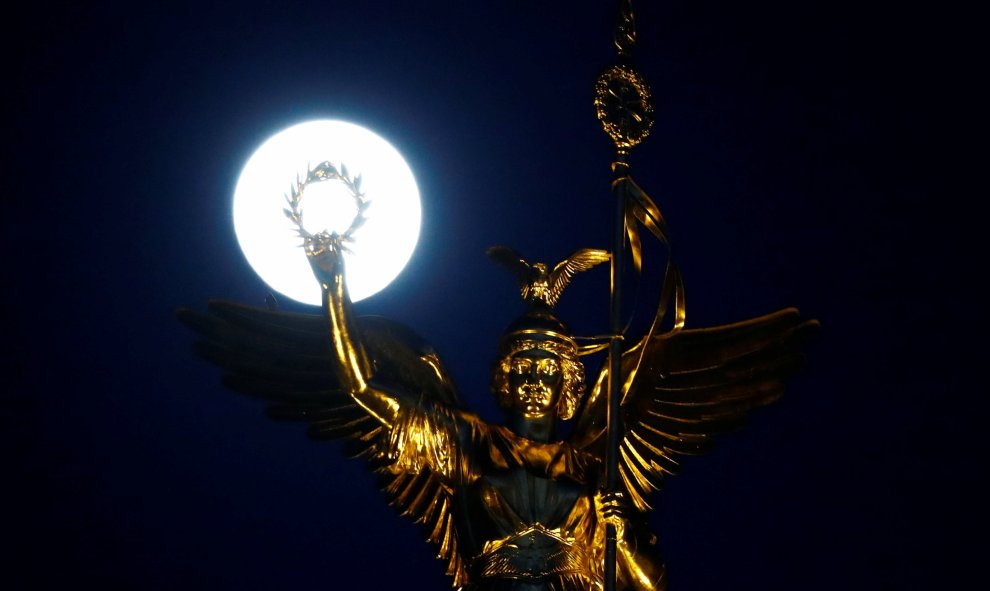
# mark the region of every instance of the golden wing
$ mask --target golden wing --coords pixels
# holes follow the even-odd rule
[[[383,427],[339,388],[330,349],[327,320],[324,316],[273,311],[222,301],[210,301],[206,314],[184,308],[178,311],[178,319],[201,335],[195,346],[198,353],[224,370],[224,384],[232,389],[269,400],[268,415],[275,419],[300,420],[309,422],[308,436],[316,440],[346,438],[345,452],[354,457],[364,457],[382,481],[382,488],[391,506],[423,527],[428,541],[439,546],[439,558],[447,561],[447,574],[453,577],[454,587],[467,583],[467,569],[459,557],[450,506],[451,494],[428,468],[416,474],[390,472],[383,451]],[[461,407],[452,383],[432,348],[407,327],[380,317],[360,317],[356,321],[367,352],[376,369],[376,383],[392,388],[402,396],[418,395],[409,402],[436,402],[453,407]]]
[[[549,280],[548,299],[551,307],[555,305],[562,292],[576,274],[590,269],[599,264],[611,260],[608,251],[589,248],[585,248],[577,251],[556,265],[550,275]]]
[[[514,275],[521,289],[526,289],[534,279],[536,275],[532,266],[517,252],[509,247],[500,245],[496,245],[488,248],[485,252],[488,257]]]
[[[740,426],[753,408],[770,404],[782,395],[786,379],[803,363],[802,347],[807,337],[818,330],[818,321],[802,319],[797,309],[791,308],[742,322],[709,328],[687,330],[642,340],[621,356],[625,383],[622,404],[623,433],[619,450],[619,475],[623,487],[639,511],[647,510],[649,494],[660,488],[663,478],[676,473],[680,465],[679,456],[704,453],[712,446],[713,436]],[[607,405],[607,368],[605,364],[581,413],[571,443],[605,457],[605,412]]]

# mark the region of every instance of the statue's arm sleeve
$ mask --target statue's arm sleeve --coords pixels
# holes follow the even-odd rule
[[[474,415],[438,403],[426,404],[412,403],[374,384],[371,363],[355,326],[349,297],[341,268],[322,281],[325,310],[329,319],[333,350],[337,365],[337,372],[342,386],[362,408],[386,427],[378,447],[393,472],[419,473],[427,468],[449,483],[459,483],[473,479],[477,471],[473,465],[472,452],[487,435],[487,426]]]
[[[421,407],[410,405],[401,407],[382,444],[382,450],[392,472],[419,473],[426,469],[440,476],[446,483],[454,485],[463,484],[474,480],[479,473],[474,461],[474,451],[481,447],[487,435],[487,426],[474,415],[441,404],[435,403]]]
[[[329,319],[333,351],[337,362],[337,372],[341,385],[362,408],[389,429],[394,425],[401,406],[398,397],[371,384],[372,366],[355,325],[341,264],[321,282],[323,293],[323,307]]]

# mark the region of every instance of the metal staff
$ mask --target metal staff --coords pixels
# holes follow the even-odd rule
[[[610,317],[609,328],[611,337],[608,352],[609,374],[609,398],[607,418],[606,486],[607,492],[615,492],[618,482],[618,458],[621,429],[621,399],[622,377],[621,366],[623,329],[621,303],[622,293],[621,286],[622,266],[625,244],[625,201],[624,192],[620,183],[613,183],[614,208],[612,253],[610,271]],[[614,525],[606,524],[605,572],[605,591],[615,591],[616,585],[617,533]],[[613,168],[613,174],[617,173],[620,163],[625,166],[621,153]]]
[[[632,249],[633,261],[638,271],[641,266],[641,250],[636,226],[637,222],[645,222],[653,235],[662,234],[662,222],[654,205],[627,175],[629,167],[626,158],[629,149],[641,142],[648,134],[653,123],[651,96],[641,77],[631,66],[632,54],[636,41],[636,32],[631,0],[621,0],[613,40],[618,53],[618,64],[605,72],[596,82],[595,103],[598,118],[618,150],[612,166],[614,210],[612,237],[610,284],[610,334],[608,367],[609,383],[607,422],[606,491],[613,494],[618,488],[618,460],[622,429],[621,419],[623,318],[622,313],[622,280],[626,238],[628,233]],[[605,573],[605,591],[614,591],[616,586],[617,533],[614,525],[606,524]],[[662,316],[658,317],[650,331],[655,331]],[[662,300],[661,310],[666,308]]]

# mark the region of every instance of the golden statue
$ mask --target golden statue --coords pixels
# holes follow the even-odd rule
[[[607,365],[586,397],[582,349],[551,307],[572,275],[610,258],[604,250],[582,249],[548,272],[543,264],[529,265],[505,246],[490,249],[489,255],[516,270],[529,310],[510,325],[500,340],[491,386],[508,419],[504,425],[490,424],[464,408],[436,353],[407,327],[378,317],[353,317],[344,276],[340,236],[308,239],[306,253],[323,291],[323,315],[290,313],[211,301],[208,314],[180,310],[180,318],[203,335],[198,351],[225,369],[228,386],[273,400],[271,416],[308,420],[312,438],[350,437],[354,454],[367,459],[372,469],[386,479],[384,491],[393,507],[425,527],[456,587],[473,590],[584,590],[603,587],[605,523],[617,528],[617,587],[649,591],[665,589],[665,570],[644,520],[650,494],[677,470],[681,455],[706,451],[714,434],[739,424],[751,408],[772,402],[782,393],[783,380],[799,364],[801,337],[816,326],[790,309],[733,325],[645,336],[623,354],[623,425],[618,462],[620,485],[615,492],[603,494]],[[557,420],[577,419],[572,435],[564,441],[554,436]]]
[[[305,232],[297,206],[306,183],[298,182],[285,213],[296,225],[322,292],[323,314],[299,314],[212,301],[207,314],[181,309],[180,318],[203,336],[198,351],[225,369],[227,386],[272,400],[271,416],[309,421],[313,439],[349,437],[354,455],[365,458],[382,479],[389,504],[425,528],[427,539],[435,544],[455,587],[473,591],[585,591],[591,589],[665,590],[665,568],[645,519],[650,496],[677,470],[683,456],[708,451],[714,435],[738,426],[753,408],[769,404],[782,394],[785,380],[802,361],[800,346],[818,324],[789,309],[730,325],[699,329],[685,329],[683,287],[678,269],[669,259],[654,322],[638,339],[625,334],[620,307],[621,264],[626,243],[636,272],[642,270],[641,228],[669,247],[663,219],[655,204],[628,175],[627,152],[646,137],[653,123],[650,93],[641,76],[628,65],[636,37],[630,0],[622,0],[614,41],[622,63],[604,72],[596,86],[595,110],[616,147],[613,186],[616,202],[612,252],[582,248],[555,267],[528,263],[507,247],[493,247],[488,254],[516,275],[528,311],[511,323],[498,344],[491,389],[508,416],[504,425],[488,423],[464,408],[436,352],[408,328],[380,317],[353,317],[340,252],[361,223],[365,203],[355,182],[326,162],[307,174],[307,183],[342,177],[359,203],[359,216],[344,235]],[[552,309],[574,275],[608,260],[612,265],[612,311],[607,341],[582,346]],[[610,353],[587,394],[582,354],[607,348]],[[568,439],[556,437],[557,422],[577,419]],[[668,331],[660,328],[668,311],[674,324]]]

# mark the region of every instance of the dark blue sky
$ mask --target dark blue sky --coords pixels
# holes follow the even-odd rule
[[[613,2],[416,3],[179,3],[158,7],[38,4],[6,25],[8,148],[3,235],[8,326],[0,423],[8,456],[6,537],[14,547],[2,574],[18,589],[95,583],[109,589],[219,589],[330,588],[363,580],[380,588],[445,589],[448,583],[416,529],[385,506],[363,464],[343,458],[337,445],[307,442],[302,427],[265,420],[262,404],[223,390],[216,370],[192,355],[192,335],[174,320],[174,309],[217,297],[261,305],[268,290],[247,266],[234,240],[229,206],[237,173],[254,148],[274,131],[310,118],[340,118],[366,125],[391,141],[410,161],[424,198],[423,236],[409,266],[388,290],[360,304],[359,310],[405,321],[438,347],[471,407],[498,418],[488,394],[488,369],[500,331],[520,310],[513,282],[482,255],[487,245],[508,244],[532,259],[556,261],[581,246],[608,246],[610,148],[590,107],[593,81],[612,61]],[[953,588],[987,549],[962,541],[985,530],[977,506],[987,402],[974,374],[984,307],[975,304],[978,211],[966,200],[983,198],[965,175],[977,162],[958,148],[975,134],[967,120],[975,43],[963,16],[898,3],[639,1],[639,67],[652,85],[658,118],[652,137],[632,155],[633,174],[667,216],[688,290],[688,326],[717,325],[796,305],[824,326],[784,400],[756,414],[745,430],[724,438],[713,455],[693,459],[656,499],[653,523],[667,560],[672,590]],[[580,332],[600,331],[606,325],[607,273],[595,271],[579,278],[561,301],[560,315]]]

